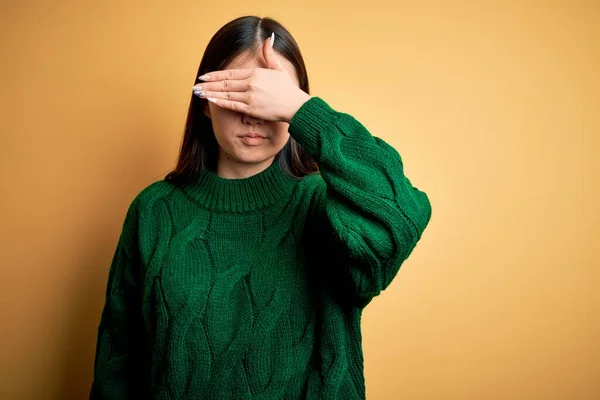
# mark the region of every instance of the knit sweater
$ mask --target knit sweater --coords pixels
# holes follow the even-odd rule
[[[413,186],[404,173],[402,158],[392,146],[372,134],[351,115],[336,111],[321,98],[312,96],[295,114],[287,131],[312,156],[321,170],[297,180],[286,175],[278,157],[264,171],[244,179],[226,179],[205,168],[197,182],[179,185],[165,180],[153,182],[138,193],[127,211],[108,275],[105,301],[98,328],[91,399],[344,399],[365,399],[365,388],[360,317],[366,304],[388,286],[414,248],[431,218],[431,206],[427,195]]]

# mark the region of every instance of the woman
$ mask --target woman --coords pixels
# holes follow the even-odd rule
[[[106,300],[99,324],[91,399],[365,399],[360,319],[363,307],[388,286],[418,241],[432,216],[428,196],[411,185],[397,151],[381,139],[373,136],[353,116],[333,110],[322,98],[310,96],[307,74],[299,48],[287,29],[272,19],[247,16],[230,21],[216,33],[206,49],[193,90],[181,152],[176,170],[141,191],[129,207],[108,276]]]

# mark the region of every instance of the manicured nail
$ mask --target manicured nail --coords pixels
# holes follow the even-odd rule
[[[216,98],[208,97],[207,100],[213,102],[213,103],[217,103],[217,99]]]
[[[210,75],[206,74],[202,75],[197,78],[201,80],[206,80],[210,79]]]
[[[194,85],[192,89],[195,90],[202,90],[202,86],[196,85]]]
[[[273,47],[274,42],[275,38],[275,35],[273,31],[272,33],[270,42],[270,46]]]
[[[205,96],[206,94],[205,92],[201,91],[194,91],[194,94],[199,97]]]

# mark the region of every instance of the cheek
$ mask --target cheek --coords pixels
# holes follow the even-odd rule
[[[236,128],[236,124],[238,119],[237,113],[222,109],[217,110],[211,110],[211,119],[212,125],[216,135],[223,137],[231,136]]]
[[[278,122],[276,126],[274,128],[274,132],[276,132],[275,137],[275,139],[278,145],[279,144],[284,145],[288,140],[290,136],[289,131],[288,133],[289,124],[285,123]]]

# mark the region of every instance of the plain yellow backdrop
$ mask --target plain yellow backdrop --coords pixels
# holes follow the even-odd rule
[[[341,1],[337,2],[237,1],[122,1],[88,2],[62,1],[2,1],[0,16],[1,83],[0,88],[0,222],[1,304],[0,399],[84,399],[91,383],[96,334],[110,262],[128,204],[143,187],[163,177],[175,164],[196,71],[207,42],[221,25],[246,13],[277,18],[293,33],[305,55],[312,91],[340,111],[347,112],[399,150],[412,183],[429,194],[434,214],[423,238],[390,287],[366,308],[363,321],[366,384],[368,399],[600,399],[600,271],[599,155],[600,143],[600,3],[596,1]]]

